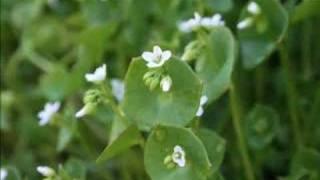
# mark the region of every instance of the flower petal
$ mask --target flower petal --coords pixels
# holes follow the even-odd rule
[[[172,54],[171,51],[167,50],[163,52],[161,56],[161,60],[165,61],[169,60]]]
[[[143,52],[142,57],[145,61],[149,62],[154,61],[155,57],[153,53],[151,52]]]
[[[162,52],[161,48],[157,45],[153,47],[153,53],[155,57],[160,57],[162,53]]]

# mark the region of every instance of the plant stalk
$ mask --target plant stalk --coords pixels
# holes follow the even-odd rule
[[[243,163],[245,174],[247,180],[255,180],[255,176],[254,173],[250,159],[248,152],[248,149],[245,141],[245,137],[242,131],[241,122],[242,117],[241,110],[242,112],[239,102],[233,83],[230,87],[229,91],[230,105],[232,116],[232,120],[233,124],[236,134],[237,138],[238,146],[241,156]]]

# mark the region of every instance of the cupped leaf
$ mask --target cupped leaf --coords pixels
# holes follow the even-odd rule
[[[201,129],[195,133],[200,138],[204,145],[208,154],[211,165],[211,170],[213,174],[212,176],[214,176],[215,173],[216,175],[219,168],[222,163],[224,157],[226,141],[216,133],[215,132],[208,129]]]
[[[153,180],[202,180],[206,179],[210,171],[211,167],[206,150],[199,138],[195,136],[191,130],[184,128],[173,127],[167,126],[159,126],[154,129],[148,138],[145,148],[145,152],[144,156],[145,166],[147,172]],[[169,167],[164,162],[165,158],[172,155],[174,148],[177,145],[181,146],[185,154],[186,163],[184,167],[180,167],[176,165]]]
[[[246,118],[246,124],[245,124],[248,143],[252,149],[259,149],[263,148],[269,144],[270,144],[273,139],[277,133],[277,132],[279,125],[279,117],[277,113],[277,112],[270,107],[262,105],[257,104],[249,113]]]
[[[109,159],[120,153],[134,145],[139,144],[140,140],[141,142],[141,137],[140,133],[135,125],[132,125],[127,128],[115,139],[108,145],[100,155],[97,160],[97,163],[100,163]]]
[[[255,67],[264,61],[268,55],[270,55],[275,48],[277,44],[282,38],[287,30],[288,24],[288,16],[285,10],[282,6],[279,1],[275,0],[254,0],[260,6],[261,12],[258,16],[254,17],[255,19],[253,23],[250,27],[244,29],[238,30],[238,34],[240,42],[240,49],[243,63],[244,67],[250,69]],[[241,21],[248,17],[253,17],[247,10],[247,6],[245,6],[242,14],[240,20]]]
[[[197,60],[195,69],[197,74],[204,83],[204,88],[203,93],[208,96],[209,102],[214,100],[221,96],[227,89],[230,84],[233,67],[235,60],[236,51],[235,42],[234,38],[230,30],[224,27],[218,27],[214,28],[205,40],[205,44],[198,60]]]
[[[198,108],[201,95],[202,86],[200,81],[192,71],[189,66],[180,60],[173,58],[166,62],[165,68],[172,81],[172,85],[169,92],[164,92],[158,87],[151,91],[145,84],[143,80],[143,76],[150,69],[148,69],[144,60],[137,58],[132,61],[126,76],[125,83],[125,87],[126,87],[124,100],[122,104],[124,111],[130,120],[134,121],[138,125],[139,129],[147,130],[158,125],[167,125],[184,126],[188,124],[195,115]]]

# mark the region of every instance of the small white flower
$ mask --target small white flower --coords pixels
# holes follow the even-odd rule
[[[255,15],[257,15],[261,13],[261,10],[259,5],[255,2],[250,2],[248,5],[247,9],[248,11],[249,12]]]
[[[160,87],[161,87],[163,92],[168,92],[170,89],[172,85],[172,80],[170,76],[166,76],[163,78],[162,79],[160,83]]]
[[[225,24],[223,20],[222,21],[222,16],[220,14],[216,14],[211,17],[206,17],[202,18],[201,23],[202,26],[206,28],[212,28],[218,26],[223,26]]]
[[[185,152],[181,146],[177,145],[175,145],[174,148],[173,152],[171,156],[173,162],[175,163],[180,167],[184,167],[186,165]]]
[[[38,172],[42,175],[46,177],[51,177],[55,175],[55,171],[51,168],[47,166],[38,166],[37,169]]]
[[[198,12],[195,12],[194,14],[194,18],[188,19],[190,20],[183,21],[180,23],[178,25],[179,30],[183,32],[191,32],[191,31],[196,29],[200,27],[201,26],[201,22],[202,18]]]
[[[237,29],[241,30],[247,28],[251,26],[253,22],[253,19],[250,17],[248,17],[238,23],[237,25]]]
[[[171,55],[171,51],[168,50],[162,51],[160,47],[158,46],[154,46],[153,48],[153,52],[143,52],[142,57],[146,62],[147,60],[147,65],[149,68],[153,68],[160,67],[168,60],[169,60],[172,54]]]
[[[106,65],[107,64],[103,64],[103,65],[97,68],[94,73],[89,73],[85,74],[85,77],[88,82],[99,83],[104,80],[105,80],[107,72]]]
[[[8,173],[7,169],[3,168],[1,168],[0,171],[0,180],[5,180],[8,174]]]
[[[75,116],[76,118],[80,118],[88,114],[92,111],[93,107],[93,105],[89,103],[87,104],[86,104],[77,112],[76,112]]]
[[[111,79],[112,92],[115,97],[116,98],[118,102],[122,101],[124,96],[124,85],[123,81],[113,78],[115,79]]]
[[[39,124],[41,126],[43,126],[49,123],[53,115],[59,110],[60,106],[60,102],[56,102],[52,103],[48,102],[49,103],[46,103],[43,110],[38,113],[38,118],[40,119]]]
[[[203,106],[207,103],[208,99],[208,97],[206,96],[201,96],[200,100],[200,104],[197,112],[196,115],[198,117],[202,116],[202,115],[204,112]]]

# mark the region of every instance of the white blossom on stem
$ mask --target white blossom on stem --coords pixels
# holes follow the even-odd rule
[[[43,126],[49,123],[52,118],[53,115],[59,110],[60,106],[60,102],[52,102],[54,103],[49,102],[47,103],[46,103],[43,110],[38,113],[38,118],[40,119],[39,124],[41,126]]]
[[[55,171],[51,168],[47,166],[38,166],[37,169],[38,172],[42,175],[46,177],[51,177],[55,175]]]
[[[147,63],[147,66],[150,68],[155,68],[160,67],[168,60],[169,60],[172,54],[171,51],[168,50],[162,51],[160,47],[158,46],[154,46],[153,48],[153,52],[143,52],[142,57]]]
[[[204,95],[205,96],[201,96],[200,101],[199,107],[196,113],[196,116],[199,117],[203,115],[204,111],[204,110],[203,106],[207,103],[208,99],[208,97]]]
[[[251,14],[257,15],[261,13],[261,9],[259,5],[255,2],[250,2],[247,7],[248,12],[253,13]]]
[[[107,64],[103,64],[103,65],[97,68],[94,72],[95,73],[89,73],[85,74],[85,77],[88,82],[99,83],[105,80],[107,72],[106,65]]]
[[[113,94],[119,103],[120,102],[123,100],[125,88],[124,89],[124,84],[122,80],[114,78],[115,79],[111,79],[111,83],[112,91]]]
[[[163,78],[162,79],[160,83],[160,87],[161,87],[163,92],[168,92],[171,88],[172,84],[172,80],[170,76],[166,75],[168,76],[166,76]]]

